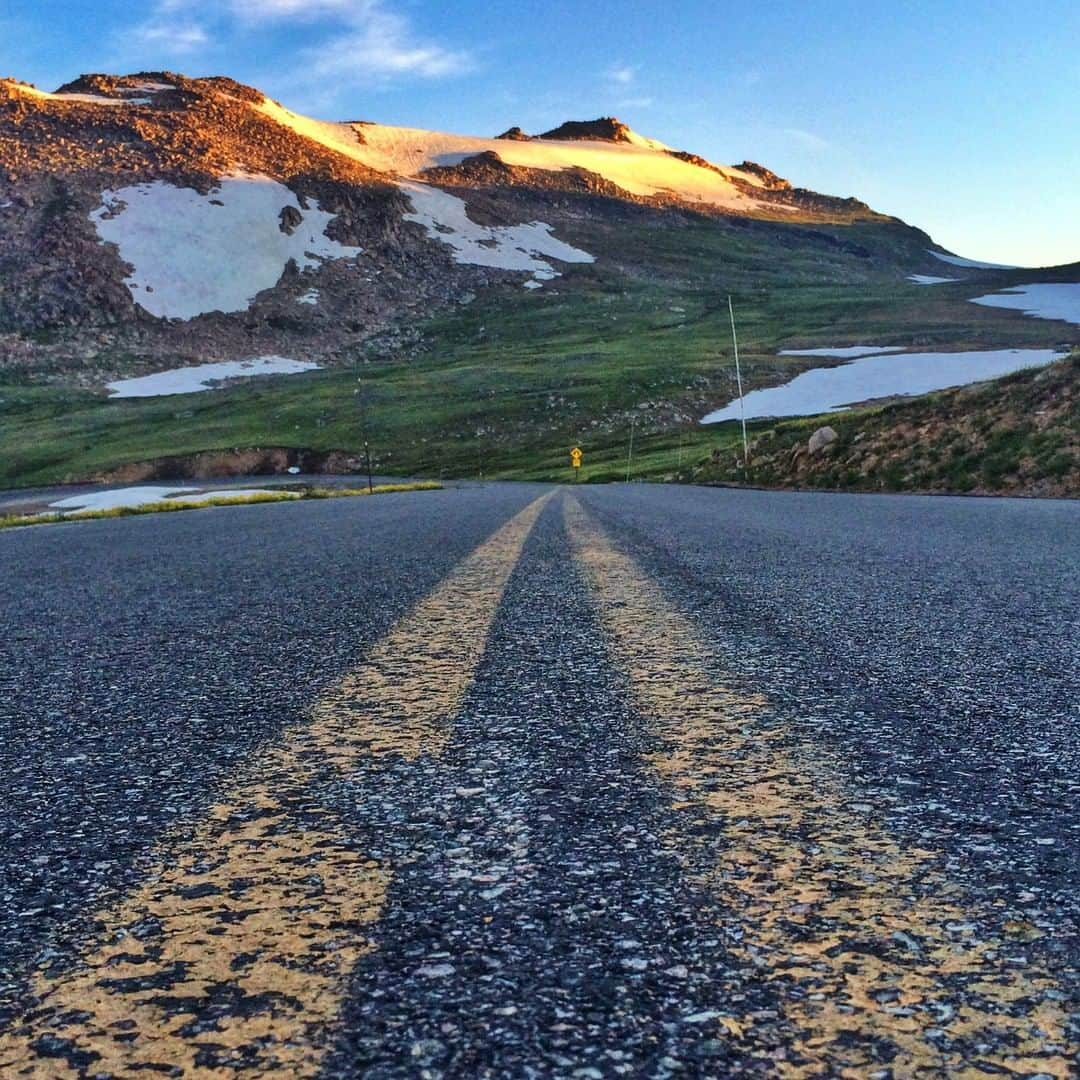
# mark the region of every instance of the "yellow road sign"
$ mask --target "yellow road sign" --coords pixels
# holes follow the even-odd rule
[[[574,469],[577,469],[581,467],[583,454],[582,450],[575,446],[570,452],[571,464]]]

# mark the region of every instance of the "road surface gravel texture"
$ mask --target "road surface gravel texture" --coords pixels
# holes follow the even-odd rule
[[[0,532],[0,1077],[671,1077],[1064,1078],[1080,1076],[1077,1005],[1080,992],[1080,505],[1066,502],[771,493],[638,485],[599,486],[487,485],[382,498],[252,506]]]

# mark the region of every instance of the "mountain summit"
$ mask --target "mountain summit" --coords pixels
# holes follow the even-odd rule
[[[564,140],[585,140],[629,143],[663,150],[668,148],[660,144],[643,138],[615,117],[605,117],[590,121],[568,121],[540,136],[541,139]]]

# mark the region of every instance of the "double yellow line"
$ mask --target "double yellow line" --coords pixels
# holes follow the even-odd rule
[[[234,1080],[239,1073],[297,1078],[316,1076],[352,969],[372,946],[364,928],[379,917],[393,869],[356,852],[333,814],[312,801],[310,782],[327,769],[346,772],[364,755],[412,758],[439,754],[483,653],[503,591],[547,496],[530,504],[464,560],[447,579],[392,628],[359,666],[314,706],[310,719],[256,759],[187,840],[163,847],[143,886],[97,919],[104,929],[69,973],[34,980],[32,1010],[0,1039],[0,1076],[52,1080],[66,1076],[146,1076],[158,1069],[181,1068],[183,1075]]]
[[[647,574],[613,544],[573,499],[567,499],[564,516],[604,626],[610,657],[627,675],[636,709],[660,738],[662,747],[649,761],[671,792],[676,824],[668,838],[690,876],[715,894],[733,927],[731,952],[773,987],[782,1010],[779,1029],[770,1030],[770,1019],[731,1012],[716,1018],[731,1036],[772,1061],[771,1074],[796,1080],[827,1076],[867,1078],[884,1069],[894,1079],[1043,1074],[1065,1080],[1078,1074],[1060,987],[1052,973],[1016,960],[1043,931],[1024,921],[995,924],[994,912],[943,874],[939,853],[901,846],[842,780],[845,764],[818,742],[800,742],[791,728],[771,722],[762,697],[727,684],[720,659]],[[691,827],[704,817],[724,826],[722,843]]]

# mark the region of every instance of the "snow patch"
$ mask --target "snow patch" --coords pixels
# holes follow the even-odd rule
[[[974,298],[971,302],[986,306],[1019,310],[1027,315],[1044,319],[1061,320],[1080,325],[1080,283],[1042,283],[1012,287],[999,292]]]
[[[560,275],[541,255],[571,263],[593,263],[595,257],[552,236],[552,226],[542,222],[492,227],[478,225],[469,218],[464,200],[422,182],[404,181],[398,184],[411,200],[414,212],[403,215],[406,220],[422,224],[429,238],[451,246],[456,263],[532,272],[537,279],[550,280]]]
[[[198,491],[198,488],[182,487],[168,487],[138,486],[133,487],[86,493],[59,500],[48,505],[51,510],[106,510],[133,507],[161,501],[171,495]]]
[[[131,99],[113,98],[101,95],[76,93],[53,94],[24,84],[11,82],[7,84],[18,92],[35,99],[61,103],[77,103],[110,106],[123,106],[133,104],[147,104],[149,99]]]
[[[648,149],[663,152],[670,152],[672,148],[660,141],[648,138],[631,129],[626,129],[626,138],[631,144]]]
[[[90,492],[65,498],[49,504],[50,511],[91,511],[130,508],[165,502],[201,503],[221,498],[249,497],[269,493],[281,496],[299,498],[299,493],[273,489],[247,489],[231,488],[210,490],[188,487],[136,486],[125,488]]]
[[[1016,269],[1015,266],[1004,264],[996,264],[968,259],[927,249],[930,254],[937,259],[955,266],[976,269],[999,269],[1003,270]]]
[[[261,175],[231,174],[207,195],[160,180],[103,192],[101,207],[89,214],[102,242],[116,243],[121,258],[135,268],[126,280],[138,305],[157,317],[188,319],[213,311],[234,312],[246,310],[259,292],[276,286],[290,258],[300,270],[316,267],[325,259],[350,259],[362,254],[362,248],[343,245],[327,237],[324,231],[336,215],[321,211],[313,198],[303,210],[293,192],[275,180]],[[301,213],[302,223],[289,235],[280,229],[280,213],[288,206]]]
[[[319,369],[319,365],[278,356],[263,356],[245,360],[209,363],[159,372],[144,376],[110,382],[106,387],[114,398],[150,397],[200,392],[210,390],[223,380],[271,375],[289,375]]]
[[[312,289],[297,298],[297,303],[305,305],[316,305],[319,303],[320,293],[318,289]]]
[[[362,139],[357,133],[357,125],[335,122],[321,121],[292,112],[276,102],[265,98],[262,102],[252,107],[280,124],[291,129],[303,137],[327,147],[364,164],[367,152]],[[366,124],[362,130],[368,130]]]
[[[753,391],[744,397],[746,419],[812,415],[846,409],[851,403],[901,395],[916,395],[999,377],[1021,369],[1049,364],[1065,354],[1049,349],[1013,349],[1007,350],[946,353],[915,353],[898,356],[868,356],[838,367],[811,369],[782,386]],[[713,423],[740,418],[740,403],[736,400],[705,416],[701,423]]]
[[[779,350],[779,355],[806,356],[816,356],[836,358],[854,358],[877,354],[903,352],[905,347],[901,346],[889,347],[854,345],[856,346],[800,349]]]
[[[940,277],[929,275],[913,274],[908,276],[908,280],[916,284],[925,286],[957,282],[963,279],[944,277]]]

